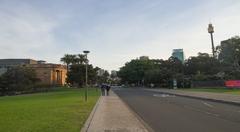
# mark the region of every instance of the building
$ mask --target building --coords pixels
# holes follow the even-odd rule
[[[66,81],[67,75],[67,70],[66,66],[58,64],[28,64],[30,65],[26,65],[26,67],[29,67],[35,70],[38,78],[40,79],[40,83],[46,85],[64,85]]]
[[[183,63],[184,63],[184,58],[185,60],[184,56],[184,52],[183,49],[173,49],[172,57],[174,57],[178,59]]]
[[[17,66],[22,66],[31,68],[35,70],[38,78],[40,79],[40,84],[49,85],[64,85],[66,80],[67,74],[67,70],[66,66],[58,64],[51,64],[47,63],[44,61],[38,61],[30,59],[0,59],[0,75],[6,72],[9,68]]]
[[[1,75],[7,71],[7,69],[8,69],[15,66],[20,66],[28,64],[37,64],[37,61],[36,60],[28,59],[0,59],[0,75]]]

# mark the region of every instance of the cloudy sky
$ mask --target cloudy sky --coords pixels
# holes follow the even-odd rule
[[[199,52],[211,53],[210,37],[207,31],[208,22],[212,22],[215,28],[214,38],[216,46],[220,41],[240,34],[240,0],[0,0],[0,58],[30,58],[40,60],[44,60],[54,63],[60,63],[59,59],[66,53],[73,54],[82,53],[83,50],[90,50],[89,59],[92,64],[108,70],[118,70],[119,67],[123,66],[125,62],[143,55],[147,55],[151,58],[159,58],[166,59],[171,56],[172,49],[177,48],[183,48],[185,53],[186,57],[195,56]]]

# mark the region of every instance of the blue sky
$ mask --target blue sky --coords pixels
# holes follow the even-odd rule
[[[90,63],[108,70],[117,70],[126,62],[143,55],[147,55],[151,58],[159,58],[166,59],[171,56],[172,49],[177,48],[183,48],[185,52],[186,57],[195,56],[199,52],[211,53],[210,35],[207,32],[207,26],[210,21],[215,27],[214,39],[216,46],[222,40],[232,37],[240,34],[240,0],[234,0],[161,0],[0,0],[0,58],[30,58],[40,60],[44,60],[54,63],[60,63],[59,60],[65,53],[74,54],[82,53],[86,49],[92,51],[89,55]]]

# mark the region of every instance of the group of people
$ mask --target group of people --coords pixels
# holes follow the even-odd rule
[[[103,96],[108,96],[109,94],[109,92],[111,88],[111,86],[107,84],[102,84],[100,88],[101,88],[102,97]]]

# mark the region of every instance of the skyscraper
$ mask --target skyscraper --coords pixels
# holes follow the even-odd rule
[[[179,59],[183,64],[184,62],[184,54],[183,49],[173,49],[173,51],[172,56]]]

